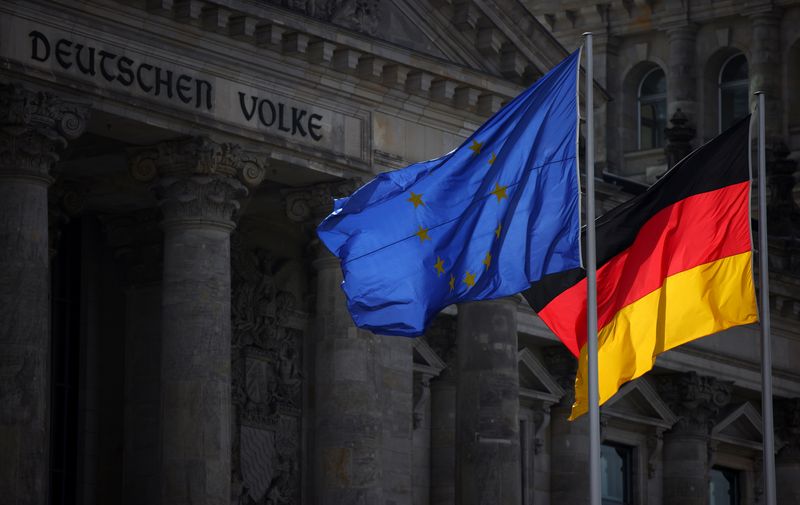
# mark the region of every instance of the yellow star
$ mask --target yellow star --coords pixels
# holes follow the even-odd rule
[[[469,149],[473,151],[474,154],[479,154],[483,145],[483,143],[477,142],[479,141],[472,139],[472,143],[469,147]]]
[[[428,228],[424,228],[420,226],[418,231],[414,233],[420,238],[421,243],[425,241],[426,240],[431,240],[428,234]]]
[[[487,252],[485,257],[483,261],[481,262],[486,266],[487,270],[490,266],[492,258],[490,252]]]
[[[454,290],[455,284],[455,280],[456,280],[453,274],[451,274],[449,284],[450,290],[451,292]]]
[[[434,266],[437,272],[437,276],[441,276],[441,274],[445,273],[444,264],[443,260],[439,257],[437,255],[437,260]]]
[[[414,204],[414,208],[416,209],[419,205],[425,205],[423,201],[422,200],[422,194],[417,194],[413,192],[410,192],[411,196],[407,201],[408,201]]]
[[[499,239],[502,227],[502,225],[500,222],[494,232],[497,238]]]
[[[488,162],[491,166],[496,160],[496,155],[493,151],[491,155],[491,156]]]
[[[499,203],[503,198],[507,198],[507,196],[506,192],[507,186],[502,186],[498,184],[500,183],[495,183],[495,189],[490,193],[497,197]]]
[[[463,282],[469,287],[470,287],[474,286],[475,282],[475,274],[473,274],[467,271],[465,275],[465,278]]]

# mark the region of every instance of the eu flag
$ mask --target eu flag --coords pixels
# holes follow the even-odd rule
[[[579,182],[576,153],[577,135],[577,76],[580,56],[577,50],[498,112],[459,147],[440,158],[411,165],[403,169],[381,174],[348,197],[336,200],[333,211],[317,228],[318,237],[341,261],[348,307],[356,325],[379,334],[413,336],[421,334],[435,315],[449,304],[508,296],[523,291],[542,276],[580,266]]]

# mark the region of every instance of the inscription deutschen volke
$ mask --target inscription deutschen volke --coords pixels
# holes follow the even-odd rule
[[[156,48],[151,34],[141,30],[132,35],[102,24],[81,24],[77,21],[67,30],[35,18],[18,9],[12,13],[0,4],[0,66],[7,77],[28,76],[62,85],[71,83],[75,89],[87,89],[86,100],[101,108],[121,102],[130,105],[129,96],[141,101],[136,104],[137,114],[160,113],[169,110],[171,115],[186,114],[186,119],[230,131],[230,127],[242,128],[256,134],[300,144],[352,159],[369,160],[371,133],[368,111],[347,102],[300,99],[318,94],[318,83],[310,83],[308,89],[294,84],[288,94],[285,87],[277,88],[281,81],[267,81],[258,66],[237,66],[235,72],[220,62],[202,60],[202,47],[194,47],[190,57],[186,44],[162,44]]]
[[[214,86],[209,80],[192,76],[182,71],[164,68],[157,64],[131,58],[111,50],[98,47],[69,38],[56,38],[52,40],[41,31],[33,30],[28,34],[30,41],[30,60],[47,64],[52,59],[63,70],[74,70],[85,76],[128,88],[133,86],[140,92],[157,97],[163,97],[169,100],[177,100],[196,109],[210,111],[214,109]],[[293,136],[308,137],[315,141],[323,139],[321,134],[323,116],[300,107],[288,105],[278,100],[248,94],[238,91],[240,110],[243,118],[249,122],[255,121],[267,128],[273,128]]]

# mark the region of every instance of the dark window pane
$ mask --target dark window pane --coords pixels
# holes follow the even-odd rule
[[[643,98],[649,95],[657,95],[666,93],[666,84],[665,73],[659,69],[651,72],[646,76],[642,84],[640,94]]]
[[[711,471],[711,478],[709,486],[710,505],[740,505],[739,486],[739,472],[730,469],[714,467]]]
[[[666,126],[666,100],[658,100],[647,103],[640,103],[640,149],[650,149],[662,147],[664,143],[664,130]]]
[[[740,54],[728,61],[723,69],[720,81],[723,83],[748,79],[748,67],[746,59],[744,55]]]
[[[719,93],[720,115],[719,131],[723,131],[745,116],[749,110],[749,88],[747,62],[743,55],[738,55],[727,62],[721,72]]]
[[[631,471],[632,447],[618,445],[604,444],[601,447],[601,487],[602,501],[604,505],[626,505],[631,503],[631,486],[632,478]]]
[[[641,83],[638,100],[639,114],[639,149],[651,149],[662,147],[664,143],[664,130],[666,126],[666,81],[664,71],[657,69],[647,74]]]

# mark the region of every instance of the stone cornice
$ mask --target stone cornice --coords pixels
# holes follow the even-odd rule
[[[194,0],[183,2],[167,0],[150,0],[142,6],[150,14],[168,21],[174,33],[175,22],[183,26],[187,33],[196,34],[199,28],[204,34],[203,40],[210,50],[217,44],[223,44],[226,38],[233,43],[247,43],[260,53],[269,53],[277,57],[303,60],[317,67],[318,71],[332,70],[390,88],[398,88],[412,95],[419,95],[436,102],[455,105],[457,89],[472,89],[486,97],[466,109],[483,116],[493,113],[500,102],[510,99],[521,91],[522,87],[501,77],[492,76],[483,71],[474,70],[358,33],[265,3],[255,5],[251,2],[235,1]],[[415,80],[406,79],[409,74],[427,75],[429,83],[438,82],[453,84],[434,87],[428,85],[419,86]],[[125,9],[137,9],[126,2],[113,2],[116,8],[121,3],[126,5]],[[491,95],[499,97],[500,101],[490,100]],[[158,27],[151,24],[151,31]],[[542,72],[548,69],[536,69]]]

